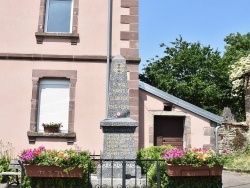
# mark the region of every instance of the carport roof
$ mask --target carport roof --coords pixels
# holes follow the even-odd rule
[[[183,100],[165,92],[154,87],[141,81],[139,81],[139,88],[148,92],[163,99],[172,103],[183,108],[192,112],[208,119],[212,121],[220,124],[222,122],[223,118],[220,116],[216,115],[201,108]]]

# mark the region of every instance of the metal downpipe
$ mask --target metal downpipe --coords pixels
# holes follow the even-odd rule
[[[218,129],[221,128],[221,124],[217,124],[216,128],[215,129],[215,143],[216,151],[216,155],[220,154],[219,153],[218,142]]]
[[[111,52],[112,46],[111,48],[112,38],[112,0],[108,0],[108,21],[107,38],[107,58],[106,73],[107,71],[106,78],[106,120],[108,117],[108,112],[109,96],[109,80],[110,68]]]

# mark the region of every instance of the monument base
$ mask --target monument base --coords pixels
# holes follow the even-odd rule
[[[98,178],[96,174],[91,174],[91,187],[93,188],[100,187],[111,188],[118,187],[122,187],[123,179],[121,178],[101,178],[103,179]],[[143,177],[139,178],[127,178],[125,182],[125,187],[138,188],[145,188],[146,186],[146,179],[144,175]]]
[[[122,161],[117,161],[112,164],[114,165],[111,165],[111,162],[104,162],[101,167],[100,164],[97,168],[98,179],[99,178],[123,178],[123,170]],[[127,161],[126,166],[125,178],[141,178],[141,167],[137,166],[136,164],[136,167],[134,162],[128,162]]]
[[[134,133],[136,128],[138,124],[139,123],[134,120],[129,118],[121,118],[117,119],[106,119],[102,121],[101,122],[101,127],[103,131],[104,135],[103,151],[102,158],[105,159],[136,159],[136,154],[134,138]]]

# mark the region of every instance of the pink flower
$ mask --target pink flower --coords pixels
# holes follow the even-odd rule
[[[175,148],[175,149],[167,151],[164,155],[163,157],[167,159],[180,158],[184,157],[183,156],[183,150],[179,149],[180,148]]]

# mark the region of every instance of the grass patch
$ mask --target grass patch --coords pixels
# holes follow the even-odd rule
[[[250,170],[250,154],[245,154],[241,153],[243,154],[237,154],[230,156],[228,161],[225,165],[225,167],[229,168],[238,169],[246,170]]]

